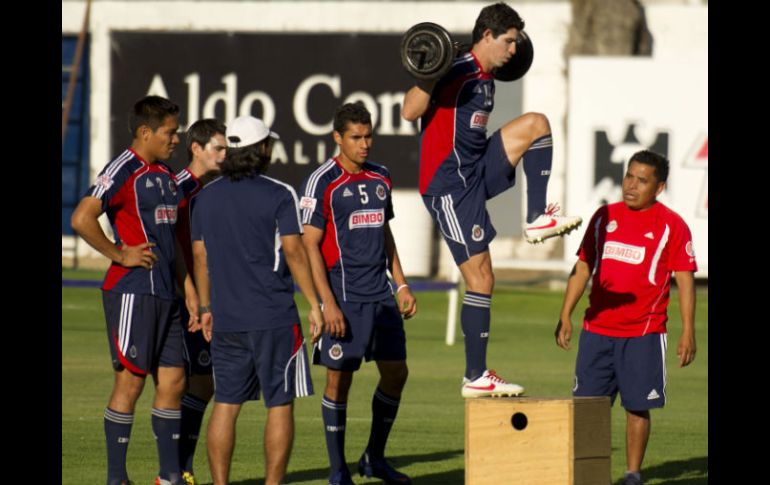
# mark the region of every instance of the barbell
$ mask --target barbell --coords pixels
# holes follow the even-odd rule
[[[441,26],[431,22],[424,22],[412,26],[402,37],[400,49],[402,64],[409,74],[420,80],[436,80],[441,78],[449,71],[458,52],[469,51],[469,46],[453,41],[448,31]],[[501,81],[514,81],[524,76],[532,64],[534,52],[531,39],[523,29],[517,37],[516,53],[507,63],[493,71],[494,77]]]

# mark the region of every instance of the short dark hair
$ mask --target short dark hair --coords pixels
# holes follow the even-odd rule
[[[186,146],[188,155],[188,159],[192,159],[193,155],[192,150],[193,141],[203,147],[209,142],[211,138],[217,134],[221,134],[224,136],[226,133],[226,126],[221,122],[215,119],[210,118],[208,119],[202,119],[197,121],[190,126],[186,134]]]
[[[654,167],[655,171],[655,175],[658,182],[666,182],[669,172],[669,160],[664,155],[648,150],[644,150],[634,153],[629,160],[629,163],[634,162],[645,164]]]
[[[523,20],[515,10],[503,2],[500,2],[495,4],[484,7],[479,14],[472,32],[472,44],[475,44],[481,40],[486,29],[490,29],[495,38],[505,33],[511,28],[515,28],[520,31],[524,29],[525,24]]]
[[[147,125],[154,132],[162,125],[168,116],[178,116],[180,111],[179,106],[168,99],[158,96],[150,95],[139,100],[134,104],[133,109],[129,112],[128,121],[129,132],[135,137],[140,126]]]
[[[371,115],[361,100],[354,103],[347,103],[337,108],[334,115],[333,129],[341,135],[343,135],[347,127],[347,123],[358,124],[365,124],[372,125]]]
[[[226,150],[226,156],[220,167],[220,173],[224,176],[233,181],[238,181],[244,178],[254,178],[255,176],[266,172],[270,164],[270,156],[266,156],[266,152],[273,143],[273,138],[269,136],[258,143],[242,147],[228,147]]]

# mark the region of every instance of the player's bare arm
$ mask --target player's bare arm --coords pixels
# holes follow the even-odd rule
[[[426,112],[430,105],[431,93],[436,81],[423,81],[412,87],[406,94],[402,106],[401,113],[402,117],[408,121],[414,121],[421,117]]]
[[[303,227],[302,243],[305,247],[310,264],[313,280],[322,304],[323,320],[326,327],[326,331],[335,337],[340,338],[345,335],[345,326],[344,317],[336,302],[334,295],[329,284],[327,271],[323,257],[320,251],[320,245],[323,239],[324,231],[306,223]]]
[[[586,261],[578,260],[574,266],[569,277],[564,300],[555,332],[556,345],[566,350],[570,349],[570,341],[572,334],[572,327],[571,316],[574,309],[584,292],[591,275],[590,269]]]
[[[310,333],[312,337],[312,342],[315,343],[320,337],[323,331],[324,323],[316,293],[307,253],[304,246],[300,235],[292,234],[294,235],[281,236],[281,243],[286,259],[287,264],[294,280],[310,306],[309,320],[310,326]]]
[[[696,344],[694,320],[695,316],[695,301],[696,303],[694,276],[692,271],[680,271],[675,273],[675,278],[679,292],[679,299],[681,316],[683,328],[677,349],[677,355],[679,359],[679,366],[682,367],[689,365],[695,358],[697,349]]]
[[[200,327],[206,341],[211,342],[213,326],[213,321],[210,309],[211,302],[210,293],[210,283],[207,265],[207,254],[204,242],[200,240],[195,240],[192,245],[194,258],[193,265],[194,281],[200,305],[199,315],[200,323]]]
[[[396,294],[395,296],[397,300],[400,312],[405,319],[409,319],[417,313],[417,303],[415,298],[408,285],[401,266],[394,238],[388,223],[386,222],[384,226],[385,238],[385,247],[387,258],[389,264],[388,268],[397,286]]]
[[[90,196],[86,196],[80,201],[71,218],[71,224],[74,230],[91,246],[112,261],[126,267],[134,267],[141,266],[149,270],[158,259],[151,249],[156,244],[147,242],[134,246],[123,245],[120,249],[105,234],[98,222],[98,218],[102,212],[102,203],[100,199]]]

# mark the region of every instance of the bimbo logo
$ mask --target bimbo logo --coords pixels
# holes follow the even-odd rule
[[[643,247],[629,245],[617,242],[610,241],[605,244],[602,259],[613,259],[631,264],[637,265],[643,262],[645,254],[645,248]]]
[[[368,227],[381,227],[384,223],[384,209],[378,209],[374,210],[360,210],[352,213],[349,220],[349,229],[352,229]]]
[[[470,126],[472,128],[477,128],[486,129],[489,117],[489,113],[484,111],[475,111],[471,117]]]
[[[175,224],[177,219],[177,206],[162,205],[158,205],[155,210],[155,224],[161,224],[165,223],[170,224]]]

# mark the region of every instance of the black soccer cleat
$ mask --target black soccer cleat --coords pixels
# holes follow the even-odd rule
[[[380,479],[388,485],[412,485],[411,477],[397,471],[388,464],[384,458],[375,460],[370,459],[368,451],[365,451],[358,463],[358,470],[360,475],[368,478],[375,477]]]

